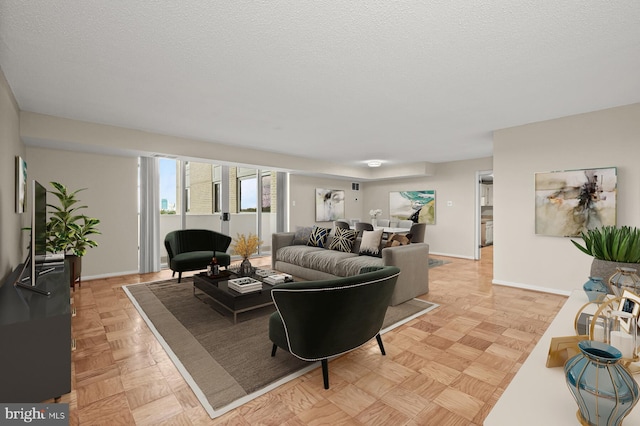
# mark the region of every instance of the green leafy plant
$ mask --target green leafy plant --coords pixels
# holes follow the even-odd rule
[[[590,230],[580,233],[584,242],[584,246],[573,240],[570,241],[583,252],[597,259],[617,262],[630,263],[640,263],[640,231],[638,228],[626,226],[619,227],[609,226],[602,227]]]
[[[54,189],[48,192],[57,197],[59,205],[49,204],[46,205],[53,210],[49,211],[50,216],[47,222],[47,251],[53,253],[58,253],[73,254],[79,256],[85,255],[88,248],[97,246],[96,242],[89,237],[92,235],[101,233],[96,227],[100,223],[99,219],[89,217],[78,212],[88,207],[84,205],[78,205],[79,201],[76,196],[78,192],[87,189],[84,188],[73,191],[69,191],[66,186],[57,182],[50,182]]]

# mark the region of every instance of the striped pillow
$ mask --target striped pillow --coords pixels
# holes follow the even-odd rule
[[[336,228],[334,237],[329,246],[329,249],[344,252],[351,252],[358,233],[358,231],[349,229]]]
[[[331,229],[314,226],[312,230],[311,234],[307,243],[307,246],[312,246],[317,247],[324,248],[328,234]]]

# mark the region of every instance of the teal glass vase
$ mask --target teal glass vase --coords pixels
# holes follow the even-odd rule
[[[639,390],[637,382],[626,368],[619,363],[622,355],[619,350],[609,345],[595,341],[585,340],[578,343],[581,353],[569,359],[564,367],[568,387],[577,403],[579,408],[577,416],[581,424],[593,426],[612,426],[621,425],[623,420],[637,404],[639,397]]]
[[[607,286],[601,277],[589,277],[588,281],[584,283],[583,288],[590,302],[595,302],[603,299],[607,295],[609,290]]]

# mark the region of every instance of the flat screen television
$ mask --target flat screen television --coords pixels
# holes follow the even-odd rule
[[[31,184],[29,196],[31,221],[29,250],[23,266],[23,270],[15,284],[21,287],[31,289],[40,293],[47,294],[49,293],[38,288],[38,277],[48,272],[55,270],[55,265],[49,263],[46,254],[46,244],[47,234],[46,229],[47,201],[46,197],[47,189],[34,179]]]

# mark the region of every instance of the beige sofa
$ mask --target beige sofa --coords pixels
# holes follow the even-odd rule
[[[272,269],[289,274],[305,280],[321,280],[357,275],[362,267],[375,266],[397,266],[401,271],[390,304],[396,305],[428,292],[429,288],[428,279],[428,267],[429,245],[424,243],[419,243],[393,247],[383,248],[381,257],[359,255],[360,238],[357,239],[350,253],[304,245],[294,245],[294,233],[273,233],[272,238]],[[331,235],[325,246],[330,247]]]

